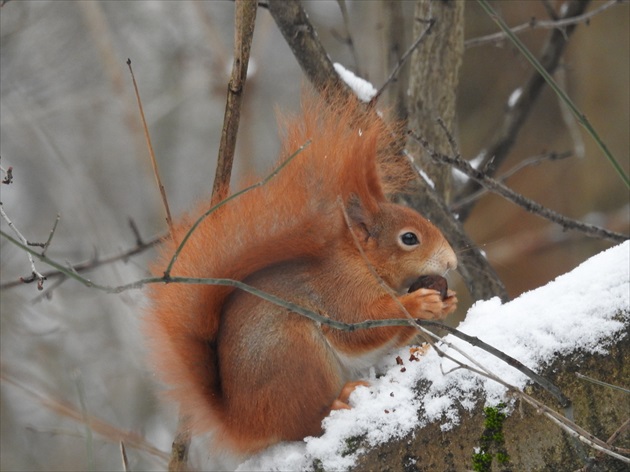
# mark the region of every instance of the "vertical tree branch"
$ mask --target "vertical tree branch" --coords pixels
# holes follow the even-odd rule
[[[411,59],[411,72],[409,88],[409,128],[416,130],[437,149],[444,153],[450,153],[450,145],[447,137],[436,121],[439,117],[448,129],[453,131],[455,122],[456,96],[459,79],[459,71],[464,49],[464,0],[451,0],[436,2],[429,0],[418,0],[415,8],[413,33],[416,38],[426,28],[425,21],[436,20],[432,30],[418,47]],[[451,169],[447,166],[437,164],[414,142],[410,141],[408,145],[413,156],[420,161],[415,163],[427,173],[435,185],[436,192],[446,201],[450,201]]]
[[[313,27],[299,0],[268,0],[269,11],[306,76],[320,93],[328,87],[334,90],[346,89],[345,85],[338,76],[326,51],[321,44]]]
[[[403,8],[402,2],[385,0],[381,0],[380,6],[382,11],[383,24],[382,33],[382,42],[384,49],[386,76],[397,67],[406,47]],[[409,73],[400,73],[389,86],[387,92],[389,103],[398,119],[406,119],[408,114],[406,105]],[[404,69],[408,71],[408,67]]]
[[[410,129],[419,132],[435,149],[443,149],[445,154],[453,153],[450,131],[455,127],[456,97],[460,67],[464,50],[463,32],[464,14],[464,0],[448,0],[437,2],[429,0],[417,0],[414,18],[414,38],[426,29],[426,21],[435,22],[429,34],[419,45],[411,59],[408,112]],[[508,299],[507,291],[495,271],[484,256],[468,237],[460,221],[456,220],[450,212],[445,202],[450,199],[451,167],[443,165],[435,165],[428,153],[413,140],[408,140],[407,147],[417,166],[427,173],[433,184],[433,188],[426,180],[421,180],[413,195],[408,198],[410,205],[436,224],[445,235],[458,255],[459,262],[458,270],[474,300],[487,299],[498,296],[504,301]]]
[[[217,166],[213,188],[211,206],[226,198],[229,191],[229,185],[231,176],[244,89],[247,73],[257,9],[257,0],[236,0],[235,13],[235,36],[233,68],[228,85],[226,105],[218,157]]]

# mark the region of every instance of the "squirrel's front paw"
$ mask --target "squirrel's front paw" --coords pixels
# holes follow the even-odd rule
[[[440,292],[432,289],[421,288],[413,292],[400,297],[400,301],[413,318],[428,319],[442,319],[455,310],[457,305],[457,300],[455,292],[449,290],[446,297],[442,299]]]

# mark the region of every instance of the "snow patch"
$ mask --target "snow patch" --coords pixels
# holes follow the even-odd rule
[[[369,82],[362,78],[357,76],[342,65],[338,63],[334,63],[333,65],[336,71],[344,82],[349,86],[361,101],[367,103],[376,95],[377,91],[375,87]]]

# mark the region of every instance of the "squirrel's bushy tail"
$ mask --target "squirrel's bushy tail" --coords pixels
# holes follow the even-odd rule
[[[336,97],[332,106],[320,99],[307,96],[303,103],[303,112],[300,118],[283,119],[286,132],[280,164],[308,141],[309,145],[267,183],[235,198],[207,217],[196,229],[179,255],[170,275],[191,277],[242,279],[264,268],[291,259],[318,255],[347,228],[339,203],[339,196],[345,204],[350,195],[356,195],[368,211],[373,210],[391,189],[383,185],[395,186],[408,180],[409,166],[391,153],[400,134],[382,121],[374,111],[366,113],[358,101]],[[171,388],[170,392],[181,408],[181,413],[190,416],[194,430],[203,431],[221,424],[222,408],[220,381],[216,367],[216,338],[222,307],[234,288],[199,284],[168,283],[151,286],[149,294],[150,303],[144,323],[155,373]],[[161,276],[176,248],[171,240],[166,240],[152,271]],[[194,220],[187,220],[176,227],[177,240],[181,241]],[[208,209],[200,206],[199,215]]]

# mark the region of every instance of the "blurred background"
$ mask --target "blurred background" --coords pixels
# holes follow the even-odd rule
[[[151,169],[126,59],[131,58],[171,211],[180,214],[211,193],[233,45],[233,3],[229,1],[12,1],[0,7],[0,166],[13,169],[14,183],[0,186],[3,210],[29,241],[45,242],[59,213],[60,219],[47,255],[65,265],[116,256],[137,245],[130,218],[146,243],[166,231],[162,207]],[[71,281],[49,278],[41,292],[34,285],[5,286],[32,272],[25,253],[1,239],[1,425],[1,470],[121,470],[119,439],[123,433],[131,470],[164,469],[176,424],[176,412],[157,398],[155,381],[145,367],[142,340],[137,328],[145,301],[139,289],[112,296]],[[513,189],[572,218],[585,220],[628,234],[629,192],[590,137],[566,115],[553,92],[544,90],[499,175],[527,158],[550,152],[572,152],[571,157],[526,168],[507,180]],[[628,173],[629,166],[630,4],[622,1],[577,27],[556,76]],[[483,195],[465,225],[474,242],[484,250],[513,297],[548,282],[611,244],[568,233],[496,196]],[[305,78],[267,11],[259,9],[237,148],[235,177],[268,171],[279,149],[276,111],[297,111]],[[505,40],[466,48],[460,76],[457,135],[463,157],[474,158],[502,121],[509,96],[530,75],[531,65]],[[305,1],[305,6],[330,57],[380,87],[387,76],[381,31],[379,1],[347,1],[350,33],[356,47],[356,55],[339,39],[347,33],[337,1]],[[117,286],[146,276],[153,249],[86,273],[95,282]],[[545,3],[557,8],[561,1],[509,1],[492,2],[510,26],[528,22],[531,18],[548,19]],[[498,31],[476,2],[466,2],[466,40]],[[534,53],[539,52],[550,30],[530,28],[519,36]],[[407,41],[412,44],[413,1],[405,1]],[[193,453],[198,465],[207,459],[207,452],[200,446]],[[463,316],[470,301],[463,302],[458,316]],[[607,2],[593,1],[588,12]],[[81,419],[90,418],[93,428],[86,428]],[[456,290],[465,291],[460,280],[454,280]],[[36,262],[40,272],[50,269]],[[4,220],[2,231],[11,232]]]

